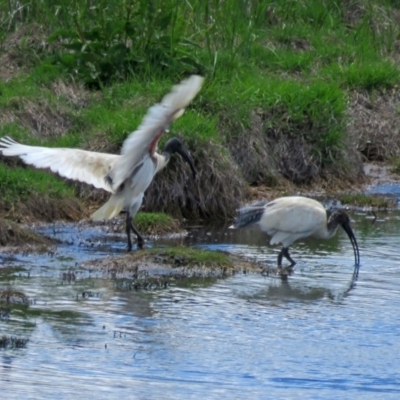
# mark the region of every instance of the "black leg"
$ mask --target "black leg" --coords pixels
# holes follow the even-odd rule
[[[142,250],[145,242],[143,238],[138,231],[131,222],[131,229],[135,234],[137,237],[138,248]]]
[[[143,238],[138,231],[134,226],[132,223],[132,217],[131,219],[130,214],[128,211],[126,221],[126,229],[128,244],[128,251],[129,253],[132,249],[132,243],[130,234],[131,230],[137,237],[138,249],[142,249],[144,245],[144,240]]]
[[[292,268],[297,263],[290,257],[289,250],[289,249],[283,247],[280,252],[278,256],[278,273],[283,281],[286,281],[291,274],[293,270]],[[284,256],[291,264],[290,266],[283,268],[282,265],[282,260]]]
[[[126,229],[128,245],[128,251],[129,253],[132,249],[132,245],[130,233],[132,223],[131,220],[130,214],[131,213],[127,212],[126,221]]]
[[[277,264],[278,262],[278,268],[281,268],[282,266],[282,261],[284,250],[284,249],[283,247],[278,255]]]
[[[285,258],[292,264],[288,267],[290,268],[295,267],[293,266],[297,264],[296,263],[290,256],[289,252],[289,248],[283,248],[282,251],[282,255],[286,257]]]

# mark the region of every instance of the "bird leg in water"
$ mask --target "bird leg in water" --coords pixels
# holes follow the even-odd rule
[[[289,252],[289,248],[286,248],[284,246],[278,256],[278,268],[282,268],[282,260],[283,256],[292,264],[287,268],[293,268],[296,263],[290,256]]]
[[[278,273],[283,281],[287,281],[289,275],[291,275],[293,271],[293,268],[296,263],[290,256],[288,248],[283,247],[281,251],[278,256]],[[282,260],[283,256],[291,263],[290,265],[286,267],[282,267]]]
[[[142,249],[144,245],[144,240],[143,238],[134,226],[132,222],[132,219],[129,212],[127,212],[126,223],[126,230],[128,242],[128,251],[129,253],[132,249],[132,243],[130,234],[131,230],[137,237],[137,239],[138,249]]]

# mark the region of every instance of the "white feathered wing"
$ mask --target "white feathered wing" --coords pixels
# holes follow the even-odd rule
[[[110,185],[106,182],[105,177],[112,168],[115,163],[120,157],[119,155],[92,152],[78,149],[58,148],[51,148],[36,146],[30,146],[21,144],[8,137],[0,138],[0,152],[5,156],[17,156],[27,164],[42,169],[47,168],[63,177],[93,185],[93,186],[107,191],[112,192]]]
[[[123,144],[121,151],[121,156],[111,170],[109,174],[112,183],[111,184],[114,191],[126,180],[131,177],[134,171],[143,161],[154,153],[158,142],[162,135],[171,123],[182,115],[184,110],[197,94],[201,88],[204,78],[194,75],[173,87],[172,91],[164,97],[160,103],[151,107],[137,130],[129,135]]]
[[[159,139],[171,123],[182,115],[184,110],[201,88],[203,81],[202,77],[194,75],[173,87],[172,91],[164,97],[160,103],[151,107],[137,130],[130,134],[123,144],[120,156],[111,169],[107,177],[114,193],[107,202],[90,217],[94,220],[110,219],[117,215],[124,209],[129,210],[141,200],[144,192],[150,184],[157,170],[158,158],[154,156]],[[132,218],[135,214],[130,211]]]

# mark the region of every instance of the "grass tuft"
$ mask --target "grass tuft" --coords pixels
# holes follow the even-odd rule
[[[151,249],[146,251],[171,259],[176,260],[170,264],[176,266],[198,266],[198,265],[210,267],[232,267],[232,261],[226,253],[219,252],[180,246],[176,247],[171,247],[164,249]],[[179,262],[175,262],[178,258]]]
[[[145,212],[141,212],[136,215],[133,222],[140,233],[147,235],[159,235],[169,233],[176,233],[180,228],[180,222],[168,215],[163,213]]]

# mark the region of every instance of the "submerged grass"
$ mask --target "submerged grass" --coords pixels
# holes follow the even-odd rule
[[[167,172],[160,173],[145,199],[145,210],[166,211],[188,217],[231,216],[246,196],[246,185],[277,185],[284,179],[299,185],[331,180],[332,175],[339,180],[352,182],[360,178],[361,162],[355,130],[348,131],[348,92],[360,90],[379,95],[381,90],[396,90],[400,76],[400,70],[397,65],[400,29],[400,10],[395,2],[388,0],[366,0],[362,2],[343,0],[262,0],[254,2],[233,0],[200,2],[196,0],[178,2],[174,0],[97,2],[95,6],[88,0],[80,2],[40,0],[35,2],[22,0],[18,2],[2,2],[0,8],[0,135],[9,135],[28,144],[79,147],[99,151],[117,152],[127,135],[138,126],[148,107],[158,100],[183,76],[197,72],[207,77],[204,87],[181,119],[172,126],[170,136],[179,136],[191,151],[200,174],[197,183],[189,182],[185,173],[180,172],[181,162],[171,162]],[[25,199],[33,193],[45,193],[55,199],[75,196],[74,187],[46,173],[37,173],[7,160],[0,164],[0,194],[4,200]],[[165,196],[159,201],[160,189]]]
[[[347,204],[359,206],[365,206],[384,209],[390,208],[394,205],[392,200],[383,197],[361,194],[346,194],[348,195],[343,195],[338,198],[343,204]]]
[[[26,347],[29,340],[28,338],[21,338],[13,336],[2,335],[0,338],[0,349],[11,349],[24,348]]]

